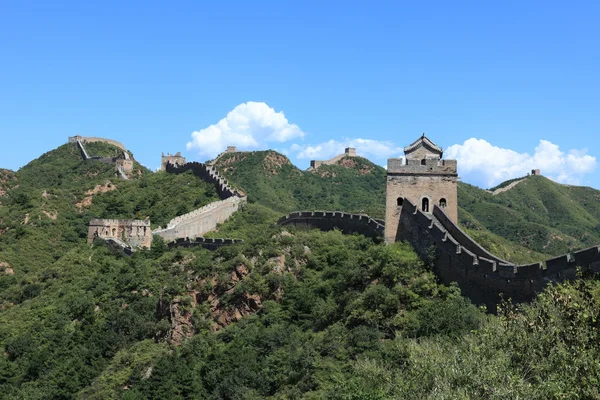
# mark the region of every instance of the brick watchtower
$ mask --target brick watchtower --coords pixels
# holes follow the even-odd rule
[[[396,158],[388,159],[385,228],[385,241],[391,243],[396,241],[400,215],[404,199],[408,199],[420,209],[427,213],[432,213],[434,204],[444,209],[449,218],[457,222],[457,160],[442,160],[443,151],[423,134],[419,139],[404,149],[407,164],[403,164],[403,158]]]

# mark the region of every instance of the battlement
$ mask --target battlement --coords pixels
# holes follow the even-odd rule
[[[335,164],[345,157],[357,157],[356,150],[357,149],[349,147],[345,149],[344,153],[334,157],[328,160],[311,160],[309,170],[313,170],[318,168],[322,165],[331,165]]]
[[[177,153],[173,155],[169,153],[168,152],[166,156],[163,152],[161,155],[161,165],[160,169],[161,171],[165,171],[167,167],[168,163],[174,166],[181,166],[187,163],[185,157],[181,156],[181,152],[177,152]]]
[[[160,227],[152,232],[160,236],[166,240],[171,240],[188,237],[197,237],[216,229],[217,224],[225,222],[230,216],[246,204],[246,197],[241,197],[233,196],[223,200],[214,202],[188,213],[176,217],[169,222],[166,228],[162,229]]]
[[[388,175],[401,175],[406,174],[417,175],[446,175],[457,176],[457,160],[445,160],[432,158],[418,159],[407,159],[407,163],[405,165],[402,158],[390,158],[388,161],[388,167],[387,169]]]
[[[68,137],[68,143],[77,143],[78,141],[84,144],[89,143],[97,142],[101,142],[109,144],[117,147],[126,152],[125,146],[120,142],[110,139],[95,137],[85,137],[78,135],[72,137]]]
[[[207,238],[201,237],[191,238],[185,237],[187,238],[180,238],[168,243],[167,245],[169,248],[178,247],[192,247],[199,246],[210,250],[214,250],[220,247],[224,246],[240,244],[245,242],[241,239],[219,238]]]
[[[435,206],[432,214],[426,214],[409,200],[405,200],[400,218],[400,226],[398,240],[407,240],[423,258],[430,256],[430,249],[434,246],[436,250],[434,272],[444,283],[457,282],[462,292],[477,304],[487,304],[492,311],[502,295],[515,301],[529,301],[551,281],[559,281],[576,278],[578,269],[595,272],[600,271],[600,245],[532,264],[519,265],[503,260],[484,249],[456,225],[439,207]]]
[[[143,247],[150,248],[152,240],[152,233],[149,220],[130,220],[108,219],[92,219],[89,224],[88,233],[88,243],[92,243],[95,237],[99,237],[105,239],[113,239],[124,242],[132,247]]]
[[[205,164],[197,162],[190,162],[182,165],[177,165],[167,164],[166,169],[167,173],[183,173],[189,170],[193,171],[194,175],[210,183],[215,183],[217,186],[217,191],[221,199],[225,199],[232,196],[244,197],[244,195],[240,193],[234,188],[230,186],[227,180],[220,175],[215,167],[209,164]]]
[[[326,231],[335,229],[339,229],[345,233],[359,233],[368,236],[383,236],[385,225],[380,221],[373,219],[367,215],[357,214],[353,214],[337,211],[295,211],[277,220],[279,225],[291,225],[304,228],[316,228]]]

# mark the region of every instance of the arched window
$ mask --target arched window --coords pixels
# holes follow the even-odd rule
[[[401,207],[403,204],[403,199],[402,197],[398,197],[397,200],[397,206]]]
[[[446,208],[447,204],[447,202],[445,198],[441,198],[439,201],[439,207],[442,208]]]
[[[426,159],[422,159],[421,161],[421,165],[426,165]]]
[[[422,211],[425,212],[429,212],[429,199],[427,198],[423,198],[422,201]]]

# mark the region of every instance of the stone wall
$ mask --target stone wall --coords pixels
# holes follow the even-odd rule
[[[167,165],[167,164],[171,164],[175,166],[181,166],[187,163],[185,157],[181,156],[181,152],[178,152],[174,155],[170,154],[164,155],[164,152],[161,156],[161,166],[160,170],[165,172]]]
[[[92,137],[84,137],[77,135],[78,136],[70,137],[68,139],[68,143],[74,143],[78,141],[80,141],[85,144],[85,143],[100,142],[106,143],[117,147],[123,150],[123,151],[127,151],[126,150],[125,146],[121,143],[117,141],[109,139],[104,138]]]
[[[195,239],[185,238],[180,238],[167,244],[169,248],[178,247],[192,247],[199,246],[210,250],[214,250],[220,247],[229,245],[240,244],[244,242],[243,240],[239,239],[215,238],[210,238],[196,237]]]
[[[196,238],[208,232],[215,230],[218,224],[225,222],[232,214],[240,209],[246,202],[246,197],[233,196],[223,200],[214,202],[186,214],[177,217],[171,220],[165,229],[155,229],[152,233],[160,236],[167,241],[171,241],[180,238]]]
[[[152,240],[152,233],[149,220],[129,220],[107,219],[92,219],[89,224],[88,233],[88,243],[92,243],[95,237],[99,237],[105,239],[114,239],[118,241],[122,241],[133,247],[143,247],[150,248]]]
[[[289,214],[281,218],[278,222],[279,225],[291,225],[304,228],[316,228],[325,231],[336,229],[336,228],[347,234],[358,233],[368,236],[382,236],[384,232],[384,226],[382,222],[371,218],[366,215],[352,214],[336,211],[297,211]]]
[[[322,165],[333,165],[337,163],[345,157],[356,157],[356,148],[345,148],[345,152],[328,160],[311,160],[309,170],[313,170],[316,169]]]
[[[517,265],[506,262],[486,251],[455,225],[449,216],[443,216],[443,211],[435,207],[432,215],[426,214],[419,210],[410,200],[405,200],[400,217],[398,238],[409,242],[425,260],[434,253],[434,271],[444,284],[456,282],[465,296],[469,297],[475,304],[484,304],[493,312],[502,295],[506,299],[510,298],[516,302],[529,301],[549,283],[576,278],[578,266],[583,271],[600,272],[600,247],[596,246],[570,254],[557,257],[542,262],[525,265]]]
[[[451,220],[456,221],[458,216],[457,208],[457,165],[456,160],[421,159],[409,159],[405,165],[402,158],[388,159],[386,199],[386,227],[385,240],[390,243],[397,240],[398,224],[403,202],[407,200],[422,207],[425,198],[428,203],[428,213],[432,212],[434,205],[440,205],[445,200],[445,211]]]
[[[183,173],[190,170],[193,171],[194,175],[210,183],[213,183],[217,185],[217,191],[221,199],[225,199],[232,196],[242,196],[237,190],[230,186],[227,180],[219,174],[215,167],[211,165],[208,165],[197,162],[190,162],[181,166],[167,165],[166,171],[169,173]]]
[[[222,157],[227,154],[234,153],[248,153],[248,151],[238,151],[236,147],[234,146],[227,146],[226,150],[217,155],[214,159],[206,162],[207,165],[213,165]]]

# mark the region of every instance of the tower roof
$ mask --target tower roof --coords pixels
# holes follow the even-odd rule
[[[419,148],[422,147],[426,148],[431,153],[439,154],[440,159],[444,151],[428,138],[423,133],[421,137],[407,147],[404,147],[404,153],[407,155],[413,152]]]

